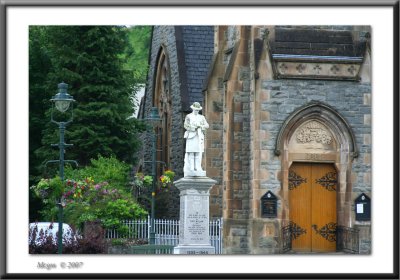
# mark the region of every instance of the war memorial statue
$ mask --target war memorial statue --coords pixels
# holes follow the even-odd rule
[[[206,177],[206,171],[202,169],[201,164],[205,137],[204,132],[209,126],[204,116],[198,113],[202,108],[198,102],[194,102],[191,108],[193,112],[187,115],[184,123],[186,144],[184,170],[184,178],[174,182],[174,184],[180,192],[180,217],[179,244],[174,249],[174,254],[189,254],[194,255],[203,254],[215,254],[215,248],[210,244],[209,225],[209,197],[211,187],[218,182],[210,178]]]
[[[184,137],[186,140],[186,148],[184,170],[184,176],[206,176],[205,171],[201,168],[202,155],[204,151],[204,132],[209,126],[204,116],[199,114],[199,111],[203,109],[198,102],[194,102],[190,108],[194,111],[187,115],[185,119],[184,124],[185,132]]]

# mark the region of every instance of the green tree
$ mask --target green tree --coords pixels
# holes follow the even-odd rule
[[[42,146],[41,141],[42,139],[41,132],[43,128],[45,111],[48,109],[48,105],[45,101],[47,97],[45,89],[47,81],[47,76],[52,66],[50,56],[47,49],[47,41],[46,27],[40,26],[35,27],[31,27],[29,34],[29,81],[30,85],[29,92],[29,161],[30,169],[29,186],[40,179],[40,171],[38,167],[41,165],[41,161],[36,155],[35,150],[39,149]],[[43,207],[41,200],[39,199],[30,191],[29,195],[30,209],[30,218],[32,222],[39,219],[38,210]]]
[[[144,129],[144,125],[132,117],[135,110],[132,100],[136,92],[146,79],[148,56],[148,47],[150,43],[150,27],[98,26],[30,26],[29,31],[29,97],[30,101],[29,124],[29,150],[30,186],[37,185],[41,177],[51,178],[59,172],[56,164],[45,169],[44,164],[47,160],[58,159],[58,149],[49,146],[59,141],[58,127],[50,121],[51,98],[57,91],[57,84],[63,81],[69,84],[68,92],[77,100],[74,106],[74,121],[66,127],[65,142],[75,144],[66,150],[65,158],[78,160],[80,167],[85,167],[93,159],[99,156],[98,163],[111,172],[116,171],[110,166],[106,166],[100,156],[108,157],[127,162],[125,168],[130,169],[129,165],[135,162],[136,151],[141,147],[137,133]],[[43,218],[39,210],[46,208],[42,201],[30,191],[30,220],[34,221]],[[74,176],[83,175],[80,168]],[[102,177],[97,180],[107,180]]]
[[[45,28],[46,38],[44,46],[51,60],[51,68],[47,75],[44,90],[48,101],[57,91],[56,85],[62,81],[69,84],[68,92],[76,99],[73,122],[67,126],[65,138],[67,143],[73,143],[73,147],[67,149],[66,158],[77,160],[81,166],[89,163],[91,158],[95,158],[99,155],[110,156],[115,155],[118,159],[131,163],[135,162],[135,154],[141,145],[136,134],[143,129],[143,124],[131,117],[134,112],[133,104],[131,100],[135,93],[135,80],[132,71],[123,68],[126,63],[126,50],[129,45],[128,38],[128,28],[121,26],[51,26]],[[50,122],[50,108],[43,117],[41,147],[35,150],[36,154],[42,163],[50,159],[58,159],[57,150],[49,146],[54,143],[58,143],[58,128]],[[52,105],[47,101],[48,109]]]
[[[151,36],[152,26],[135,26],[129,28],[128,31],[129,45],[125,53],[126,63],[125,68],[133,72],[134,79],[137,83],[142,85],[146,83],[148,70],[148,62],[150,50],[151,42]]]

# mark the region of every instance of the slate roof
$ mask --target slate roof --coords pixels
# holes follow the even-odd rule
[[[186,74],[187,92],[187,98],[184,103],[183,111],[190,111],[190,105],[194,102],[199,102],[202,104],[204,99],[202,91],[204,82],[207,76],[214,52],[214,26],[180,26],[181,31],[184,55],[185,72],[180,74]]]
[[[354,38],[355,36],[353,32],[349,30],[324,29],[320,27],[309,27],[275,27],[275,34],[274,39],[270,43],[272,54],[310,55],[315,56],[331,56],[354,57],[360,57],[364,55],[365,47],[365,40],[360,40],[360,38]],[[368,34],[362,34],[367,38]]]

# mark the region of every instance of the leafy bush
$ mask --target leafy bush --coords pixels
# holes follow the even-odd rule
[[[99,155],[97,159],[91,159],[90,165],[83,167],[85,168],[74,169],[70,167],[66,167],[65,172],[65,178],[72,178],[77,181],[82,180],[89,178],[97,182],[107,182],[111,185],[118,189],[127,190],[128,185],[129,181],[129,172],[130,168],[129,165],[117,159],[113,156],[108,158]]]
[[[64,194],[64,198],[66,202],[65,212],[66,221],[71,224],[76,225],[81,228],[84,222],[93,221],[100,221],[104,228],[116,228],[120,233],[124,233],[127,229],[121,224],[121,220],[130,219],[137,219],[145,217],[147,213],[132,197],[128,192],[114,188],[106,182],[95,184],[94,180],[88,178],[83,181],[76,182],[71,180],[67,180],[67,186]]]
[[[43,200],[45,206],[41,213],[48,220],[56,220],[58,211],[56,201],[61,198],[64,205],[64,220],[69,224],[82,229],[84,223],[89,222],[100,221],[104,228],[116,228],[120,233],[124,233],[127,229],[122,225],[120,221],[126,219],[135,219],[144,218],[148,213],[137,203],[128,190],[129,174],[129,165],[119,161],[115,157],[107,158],[99,156],[98,160],[92,159],[91,165],[77,170],[66,168],[66,178],[75,178],[63,181],[58,177],[51,179],[43,179],[35,186],[31,187],[34,193]]]

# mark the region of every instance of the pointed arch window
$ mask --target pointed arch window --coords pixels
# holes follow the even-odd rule
[[[164,164],[158,164],[157,172],[157,176],[160,176],[164,170],[170,168],[170,157],[171,137],[170,133],[171,129],[171,122],[172,110],[171,112],[172,103],[170,91],[170,71],[168,57],[163,47],[159,53],[155,77],[156,77],[155,82],[153,101],[153,106],[157,107],[159,111],[161,121],[159,126],[157,129],[157,161]]]

